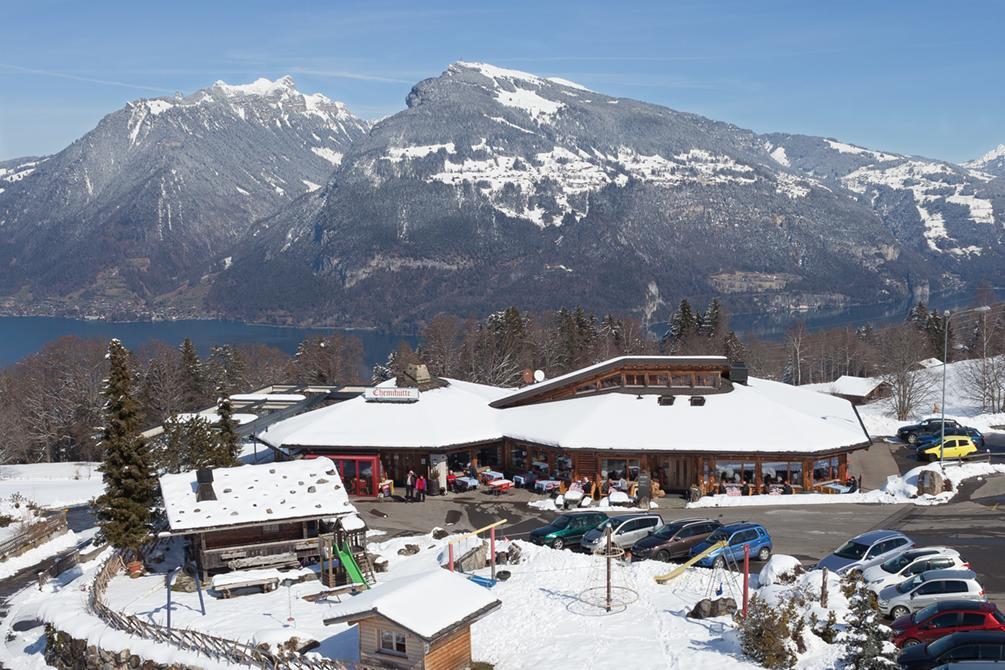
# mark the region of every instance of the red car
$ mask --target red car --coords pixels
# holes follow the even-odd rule
[[[1005,631],[1005,617],[994,603],[969,600],[946,600],[935,603],[916,612],[898,618],[891,624],[894,644],[899,648],[904,648],[919,644],[924,644],[953,633],[972,631]]]

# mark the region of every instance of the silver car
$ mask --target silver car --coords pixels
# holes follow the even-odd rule
[[[604,541],[604,533],[609,526],[612,530],[612,542],[623,549],[628,550],[639,540],[647,536],[664,524],[660,515],[649,513],[615,515],[594,528],[588,531],[583,536],[580,543],[583,549],[592,552],[600,547]]]
[[[906,536],[898,531],[886,530],[873,530],[855,537],[845,543],[832,553],[824,557],[817,565],[818,569],[825,568],[840,575],[863,570],[914,546],[913,542]]]
[[[885,587],[898,584],[915,575],[931,570],[954,569],[970,569],[970,564],[963,561],[958,551],[951,547],[934,547],[916,548],[901,553],[881,563],[865,569],[862,573],[863,579],[870,590],[878,594]]]
[[[931,570],[914,576],[896,585],[885,587],[878,595],[878,606],[883,613],[895,619],[899,617],[919,610],[934,603],[947,599],[986,600],[984,590],[976,580],[976,574],[971,570]]]

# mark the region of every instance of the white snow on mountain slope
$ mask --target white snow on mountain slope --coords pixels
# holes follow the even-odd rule
[[[549,87],[554,84],[584,90],[586,88],[568,81],[543,78],[532,74],[481,63],[458,62],[448,67],[448,73],[455,73],[464,70],[473,70],[492,80],[494,97],[501,104],[527,112],[532,119],[539,122],[545,122],[566,106],[563,103],[549,99],[539,94],[539,89]]]
[[[214,82],[213,88],[218,90],[229,96],[250,95],[267,96],[279,94],[286,92],[295,92],[293,79],[287,75],[274,81],[264,78],[260,78],[251,83],[242,85],[232,85],[220,80]]]
[[[562,109],[565,105],[540,96],[537,92],[517,86],[514,91],[496,90],[495,97],[501,104],[526,111],[534,120],[546,120]]]
[[[785,148],[782,146],[774,147],[770,142],[766,142],[765,147],[772,159],[776,162],[786,167],[790,167],[790,162],[787,156]]]
[[[421,158],[444,149],[449,154],[455,154],[456,150],[453,141],[448,143],[416,146],[400,147],[388,147],[387,154],[383,159],[398,162],[408,159]]]
[[[34,172],[38,165],[48,159],[42,159],[40,160],[27,162],[15,166],[11,168],[6,168],[0,167],[0,180],[12,183],[20,181]]]
[[[842,183],[852,191],[862,194],[871,192],[875,195],[877,187],[911,191],[920,217],[926,228],[925,236],[931,250],[938,252],[947,250],[937,244],[938,240],[952,241],[946,230],[943,216],[933,204],[947,203],[967,207],[971,222],[983,224],[995,224],[994,211],[991,201],[977,196],[970,185],[957,179],[957,169],[947,164],[920,160],[908,160],[888,168],[868,166],[856,170],[841,178]],[[947,249],[952,253],[979,253],[980,248],[971,246],[965,248]],[[954,191],[947,195],[947,190]]]
[[[336,166],[340,164],[343,158],[343,154],[335,151],[327,147],[311,147],[312,152]]]
[[[841,153],[864,155],[870,156],[879,161],[884,162],[898,160],[902,158],[902,156],[875,151],[829,139],[825,139],[825,142],[833,149]]]
[[[979,170],[991,163],[997,160],[1005,158],[1005,144],[999,144],[999,145],[979,158],[961,164],[965,167]]]
[[[553,83],[572,88],[579,89],[579,90],[592,92],[591,90],[584,86],[575,82],[563,78],[557,77],[548,77],[547,80]]]

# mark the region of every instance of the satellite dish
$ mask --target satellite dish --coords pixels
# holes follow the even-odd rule
[[[534,371],[533,376],[534,381],[539,383],[545,381],[545,373],[539,369]]]

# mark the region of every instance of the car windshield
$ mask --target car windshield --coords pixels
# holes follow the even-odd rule
[[[916,612],[912,616],[912,620],[915,624],[926,620],[936,613],[938,608],[938,604],[932,604]]]
[[[843,558],[855,560],[861,559],[866,553],[870,547],[866,545],[850,540],[840,547],[834,552],[834,555]]]
[[[569,526],[572,522],[572,517],[569,515],[563,515],[553,521],[550,525],[554,529],[559,530],[564,529]]]
[[[679,524],[667,524],[658,529],[654,534],[657,537],[661,539],[670,539],[683,527]]]
[[[728,540],[730,535],[730,533],[724,529],[717,530],[708,537],[707,540],[710,544],[712,544]]]
[[[896,573],[913,561],[916,556],[905,553],[887,560],[881,564],[881,568],[886,572],[891,574]]]
[[[923,582],[922,575],[917,575],[914,577],[904,581],[897,586],[896,589],[899,593],[904,594],[912,590],[918,586]]]

